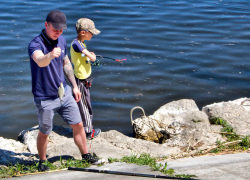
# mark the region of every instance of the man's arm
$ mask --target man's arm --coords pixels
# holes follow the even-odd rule
[[[57,47],[55,48],[49,53],[45,55],[44,55],[42,51],[40,50],[35,51],[33,55],[32,56],[33,60],[36,62],[39,67],[45,67],[49,65],[52,59],[53,59],[60,56],[61,54],[61,48]]]
[[[78,88],[77,84],[75,80],[73,69],[70,61],[67,55],[66,55],[63,60],[63,66],[65,74],[67,77],[67,78],[73,87],[73,92],[75,96],[75,97],[77,103],[81,98],[81,93]]]

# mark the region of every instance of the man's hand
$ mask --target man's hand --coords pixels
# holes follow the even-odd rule
[[[60,56],[61,54],[61,48],[60,47],[56,47],[50,52],[50,56],[52,60],[53,59]]]
[[[44,55],[42,51],[40,50],[35,51],[33,55],[32,56],[33,60],[36,62],[39,67],[45,67],[49,65],[52,59],[53,59],[60,56],[61,54],[61,48],[59,47],[55,47],[51,52],[45,55]]]
[[[78,102],[81,98],[81,93],[79,89],[77,88],[79,87],[75,87],[74,89],[73,87],[73,92],[76,102]]]

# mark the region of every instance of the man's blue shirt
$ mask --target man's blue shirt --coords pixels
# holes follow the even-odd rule
[[[42,30],[41,34],[33,39],[30,43],[28,47],[28,51],[30,59],[30,63],[32,80],[32,92],[36,100],[37,99],[54,99],[58,97],[58,86],[59,88],[61,81],[65,87],[66,83],[64,76],[63,65],[63,60],[65,56],[66,54],[67,56],[67,46],[65,38],[61,35],[57,40],[53,40],[48,37],[45,32],[45,30]],[[33,53],[38,50],[41,50],[44,54],[45,55],[52,51],[55,47],[60,47],[62,51],[60,56],[51,60],[51,62],[48,66],[44,67],[39,67],[32,57]]]

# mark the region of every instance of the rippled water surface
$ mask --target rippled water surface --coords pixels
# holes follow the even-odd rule
[[[89,50],[101,55],[119,59],[124,58],[129,60],[120,63],[105,59],[101,61],[101,66],[93,67],[94,84],[91,89],[91,95],[94,112],[94,126],[99,127],[104,131],[114,129],[126,134],[132,133],[130,117],[130,110],[135,106],[140,106],[145,109],[146,115],[150,115],[161,106],[169,102],[185,98],[194,99],[199,108],[215,102],[232,100],[242,97],[249,97],[250,83],[249,79],[250,75],[250,52],[249,48],[250,38],[250,2],[246,0],[232,1],[216,0],[182,1],[178,0],[162,1],[130,1],[126,0],[74,1],[57,1],[53,0],[49,2],[29,1],[10,1],[0,2],[0,53],[1,57],[0,64],[0,136],[16,139],[18,134],[24,129],[37,125],[37,118],[33,102],[33,96],[31,92],[31,82],[30,69],[27,48],[28,44],[44,27],[44,23],[47,13],[55,9],[63,11],[67,15],[68,29],[63,34],[67,41],[69,50],[70,43],[76,36],[74,25],[77,20],[82,17],[88,17],[94,21],[101,34],[96,36],[90,41],[86,43]],[[66,126],[57,114],[54,119],[54,124]],[[141,112],[137,109],[133,114],[134,118]]]

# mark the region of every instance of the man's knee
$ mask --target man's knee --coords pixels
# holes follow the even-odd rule
[[[50,134],[52,130],[52,126],[46,125],[40,125],[39,128],[39,132],[40,132],[45,135],[49,135]]]
[[[37,138],[37,144],[41,144],[39,145],[46,143],[48,139],[48,136],[50,135],[46,134],[45,134],[40,131],[39,132]]]
[[[77,130],[84,129],[83,126],[82,120],[81,122],[80,122],[76,124],[71,125],[71,128],[74,130],[72,131]]]

